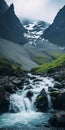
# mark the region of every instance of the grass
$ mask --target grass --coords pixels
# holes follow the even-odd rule
[[[0,74],[2,75],[3,73],[3,76],[6,72],[7,74],[10,73],[8,74],[12,73],[13,74],[17,72],[18,73],[22,73],[23,72],[22,67],[18,64],[14,62],[12,62],[8,60],[2,56],[0,56]]]
[[[32,72],[39,73],[43,73],[58,67],[64,66],[65,64],[65,54],[61,56],[55,60],[51,62],[46,63],[36,68],[32,69]]]
[[[61,55],[61,53],[54,51],[50,51],[50,54],[56,58],[60,57]]]
[[[35,56],[33,60],[39,65],[43,64],[44,63],[49,61],[49,57],[47,56],[37,56],[36,58]]]

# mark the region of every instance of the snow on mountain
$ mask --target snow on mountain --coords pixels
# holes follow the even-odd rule
[[[21,22],[25,28],[26,30],[27,28],[28,33],[25,33],[24,36],[29,39],[29,43],[31,44],[36,42],[38,38],[42,35],[44,31],[49,25],[49,24],[43,21],[32,20],[24,19],[25,20],[21,20]]]

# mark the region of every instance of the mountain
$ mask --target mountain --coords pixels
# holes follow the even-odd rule
[[[1,10],[0,17],[0,37],[6,39],[7,39],[14,42],[21,44],[23,44],[27,42],[27,40],[24,36],[24,33],[27,32],[27,31],[20,22],[16,15],[15,14],[14,10],[14,6],[12,3],[9,8],[8,6],[4,0],[1,1],[1,0],[0,1],[0,6]]]
[[[51,42],[60,46],[65,46],[65,6],[61,9],[60,10],[57,14],[53,22],[44,32],[42,36],[43,37],[46,39],[47,39]]]
[[[8,7],[7,3],[3,0],[0,0],[0,13],[4,13],[8,8]]]
[[[34,20],[28,19],[21,19],[21,22],[25,28],[26,28],[28,33],[25,33],[25,36],[28,40],[30,44],[35,43],[39,37],[43,34],[44,30],[49,26],[49,24],[43,21]]]
[[[21,45],[13,42],[7,41],[9,40],[1,39],[0,37],[0,55],[5,57],[6,58],[11,61],[13,61],[20,64],[24,70],[28,70],[26,71],[33,69],[31,68],[37,67],[42,64],[53,60],[56,59],[56,58],[64,53],[64,50],[60,49],[60,48],[53,44],[52,45],[48,42],[44,40],[43,42],[42,40],[42,44],[39,40],[39,44],[37,41],[37,45],[33,44],[29,44],[29,43]]]

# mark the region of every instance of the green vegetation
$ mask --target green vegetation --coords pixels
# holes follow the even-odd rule
[[[43,97],[42,96],[38,96],[38,100],[41,100]]]
[[[44,56],[40,55],[42,56],[37,56],[32,59],[33,61],[40,65],[49,61],[49,57],[45,55]]]
[[[60,67],[65,65],[65,54],[61,56],[55,60],[51,62],[46,63],[36,68],[32,69],[32,72],[39,73],[43,73],[49,71],[51,71],[55,68]]]
[[[51,92],[50,95],[53,96],[61,94],[60,93],[60,92],[56,90],[56,91]]]
[[[54,51],[50,51],[50,55],[54,56],[53,57],[57,58],[62,55],[61,54],[61,53]]]
[[[10,61],[5,58],[1,56],[0,57],[0,73],[1,75],[4,74],[2,75],[7,74],[11,74],[22,73],[23,71],[21,65],[18,64],[14,62]]]

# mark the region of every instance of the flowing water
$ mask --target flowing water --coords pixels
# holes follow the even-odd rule
[[[48,91],[48,87],[51,86],[52,88],[54,84],[54,80],[52,78],[46,77],[36,76],[29,74],[28,73],[28,78],[29,76],[28,80],[30,84],[28,86],[25,82],[24,85],[24,86],[22,90],[18,90],[14,95],[13,93],[10,97],[10,100],[9,113],[2,114],[0,117],[0,128],[12,127],[17,125],[18,126],[16,127],[21,126],[22,129],[23,126],[27,126],[29,130],[30,129],[32,128],[30,127],[38,126],[46,123],[48,120],[51,114],[50,111],[49,111],[46,113],[37,112],[35,107],[34,104],[35,101],[37,96],[38,96],[40,92],[43,88],[45,89],[48,96],[49,106],[49,110],[51,109],[51,104],[52,106],[50,98]],[[31,98],[27,97],[27,93],[30,92],[31,90],[32,96]]]

